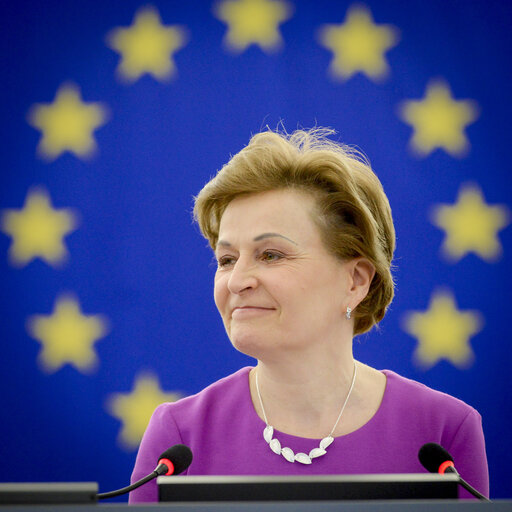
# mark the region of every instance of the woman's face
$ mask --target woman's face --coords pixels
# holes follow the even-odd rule
[[[235,348],[253,357],[260,358],[264,355],[274,355],[280,350],[293,350],[338,340],[342,332],[352,329],[345,317],[346,309],[349,305],[352,282],[350,262],[343,263],[327,252],[321,239],[320,231],[313,222],[314,198],[306,193],[287,189],[255,194],[234,199],[227,207],[221,219],[218,244],[215,251],[218,267],[215,278],[214,298],[229,337]]]

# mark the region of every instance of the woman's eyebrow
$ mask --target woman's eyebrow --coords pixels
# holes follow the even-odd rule
[[[298,245],[296,242],[285,236],[278,233],[264,233],[254,238],[253,241],[259,241],[266,238],[279,237],[284,239],[294,244],[294,245]]]
[[[294,245],[298,245],[296,242],[285,236],[278,233],[264,233],[260,235],[259,235],[252,240],[255,241],[260,241],[267,238],[278,237],[282,238],[294,244]],[[219,239],[216,246],[230,247],[231,243],[225,240]]]

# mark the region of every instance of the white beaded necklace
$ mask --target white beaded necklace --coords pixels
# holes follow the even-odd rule
[[[255,372],[255,378],[256,388],[260,404],[265,421],[266,426],[263,432],[263,436],[265,440],[269,445],[271,450],[278,455],[282,455],[287,461],[292,463],[296,461],[303,464],[311,464],[314,459],[326,454],[326,448],[333,443],[334,439],[332,436],[341,418],[345,408],[353,390],[356,378],[357,370],[356,364],[354,361],[354,370],[351,385],[336,422],[329,435],[323,438],[320,442],[318,447],[311,450],[309,454],[301,453],[295,454],[291,448],[287,447],[282,448],[280,442],[277,438],[273,438],[274,429],[269,423],[267,419],[261,396],[258,383],[258,371]]]

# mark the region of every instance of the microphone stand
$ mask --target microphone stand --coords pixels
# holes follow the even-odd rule
[[[164,464],[160,464],[154,471],[136,482],[130,485],[123,488],[117,490],[104,493],[100,493],[96,496],[98,500],[106,499],[118,496],[124,494],[133,490],[137,488],[160,475],[164,474],[168,471],[168,467]]]
[[[446,469],[445,473],[449,473],[448,472],[456,474],[458,477],[459,484],[470,493],[474,496],[483,501],[491,502],[491,500],[489,499],[474,488],[462,478],[456,469],[452,465]]]

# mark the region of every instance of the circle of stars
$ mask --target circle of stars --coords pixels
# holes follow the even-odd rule
[[[377,83],[391,74],[385,54],[399,43],[399,30],[391,25],[376,24],[369,9],[359,4],[349,7],[343,24],[325,24],[318,31],[319,43],[334,54],[328,69],[331,76],[345,82],[359,73]],[[130,27],[114,27],[106,36],[107,45],[121,56],[116,75],[126,83],[131,85],[145,75],[167,82],[178,74],[174,55],[188,43],[187,30],[177,25],[164,25],[157,9],[151,6],[138,9]],[[84,315],[78,300],[70,296],[61,296],[56,301],[52,315],[34,315],[27,320],[27,331],[42,344],[38,362],[45,372],[54,372],[68,364],[83,372],[91,372],[99,363],[93,345],[108,333],[107,320],[103,315]],[[33,104],[27,116],[28,123],[42,133],[36,152],[49,163],[67,151],[84,160],[98,152],[93,133],[108,121],[108,109],[101,103],[83,101],[79,86],[65,82],[58,89],[52,104]],[[455,157],[467,155],[470,145],[464,130],[478,118],[478,105],[472,100],[456,100],[446,82],[437,80],[428,83],[423,100],[405,100],[399,107],[399,118],[414,129],[409,145],[417,155],[426,157],[438,148]],[[77,228],[77,215],[70,209],[53,209],[48,193],[43,188],[29,191],[23,210],[5,209],[2,214],[1,230],[13,239],[8,253],[11,264],[21,267],[38,258],[53,266],[61,264],[69,255],[62,239]],[[452,293],[444,291],[433,293],[427,312],[412,311],[405,316],[404,329],[419,340],[414,357],[425,366],[431,366],[443,358],[461,367],[469,365],[473,356],[468,340],[482,328],[481,315],[475,311],[460,312]],[[462,187],[456,205],[438,205],[433,209],[432,222],[447,234],[441,250],[446,258],[456,261],[472,252],[487,261],[494,261],[502,251],[497,232],[508,224],[508,211],[503,207],[486,205],[481,191],[476,187]],[[279,27],[292,17],[293,9],[290,3],[280,0],[221,0],[214,7],[214,15],[228,26],[223,42],[226,48],[238,54],[255,44],[268,53],[283,48],[284,42]],[[125,446],[136,447],[152,412],[160,402],[177,400],[180,394],[163,392],[155,376],[137,377],[132,393],[111,395],[109,412],[124,423],[119,438]]]

